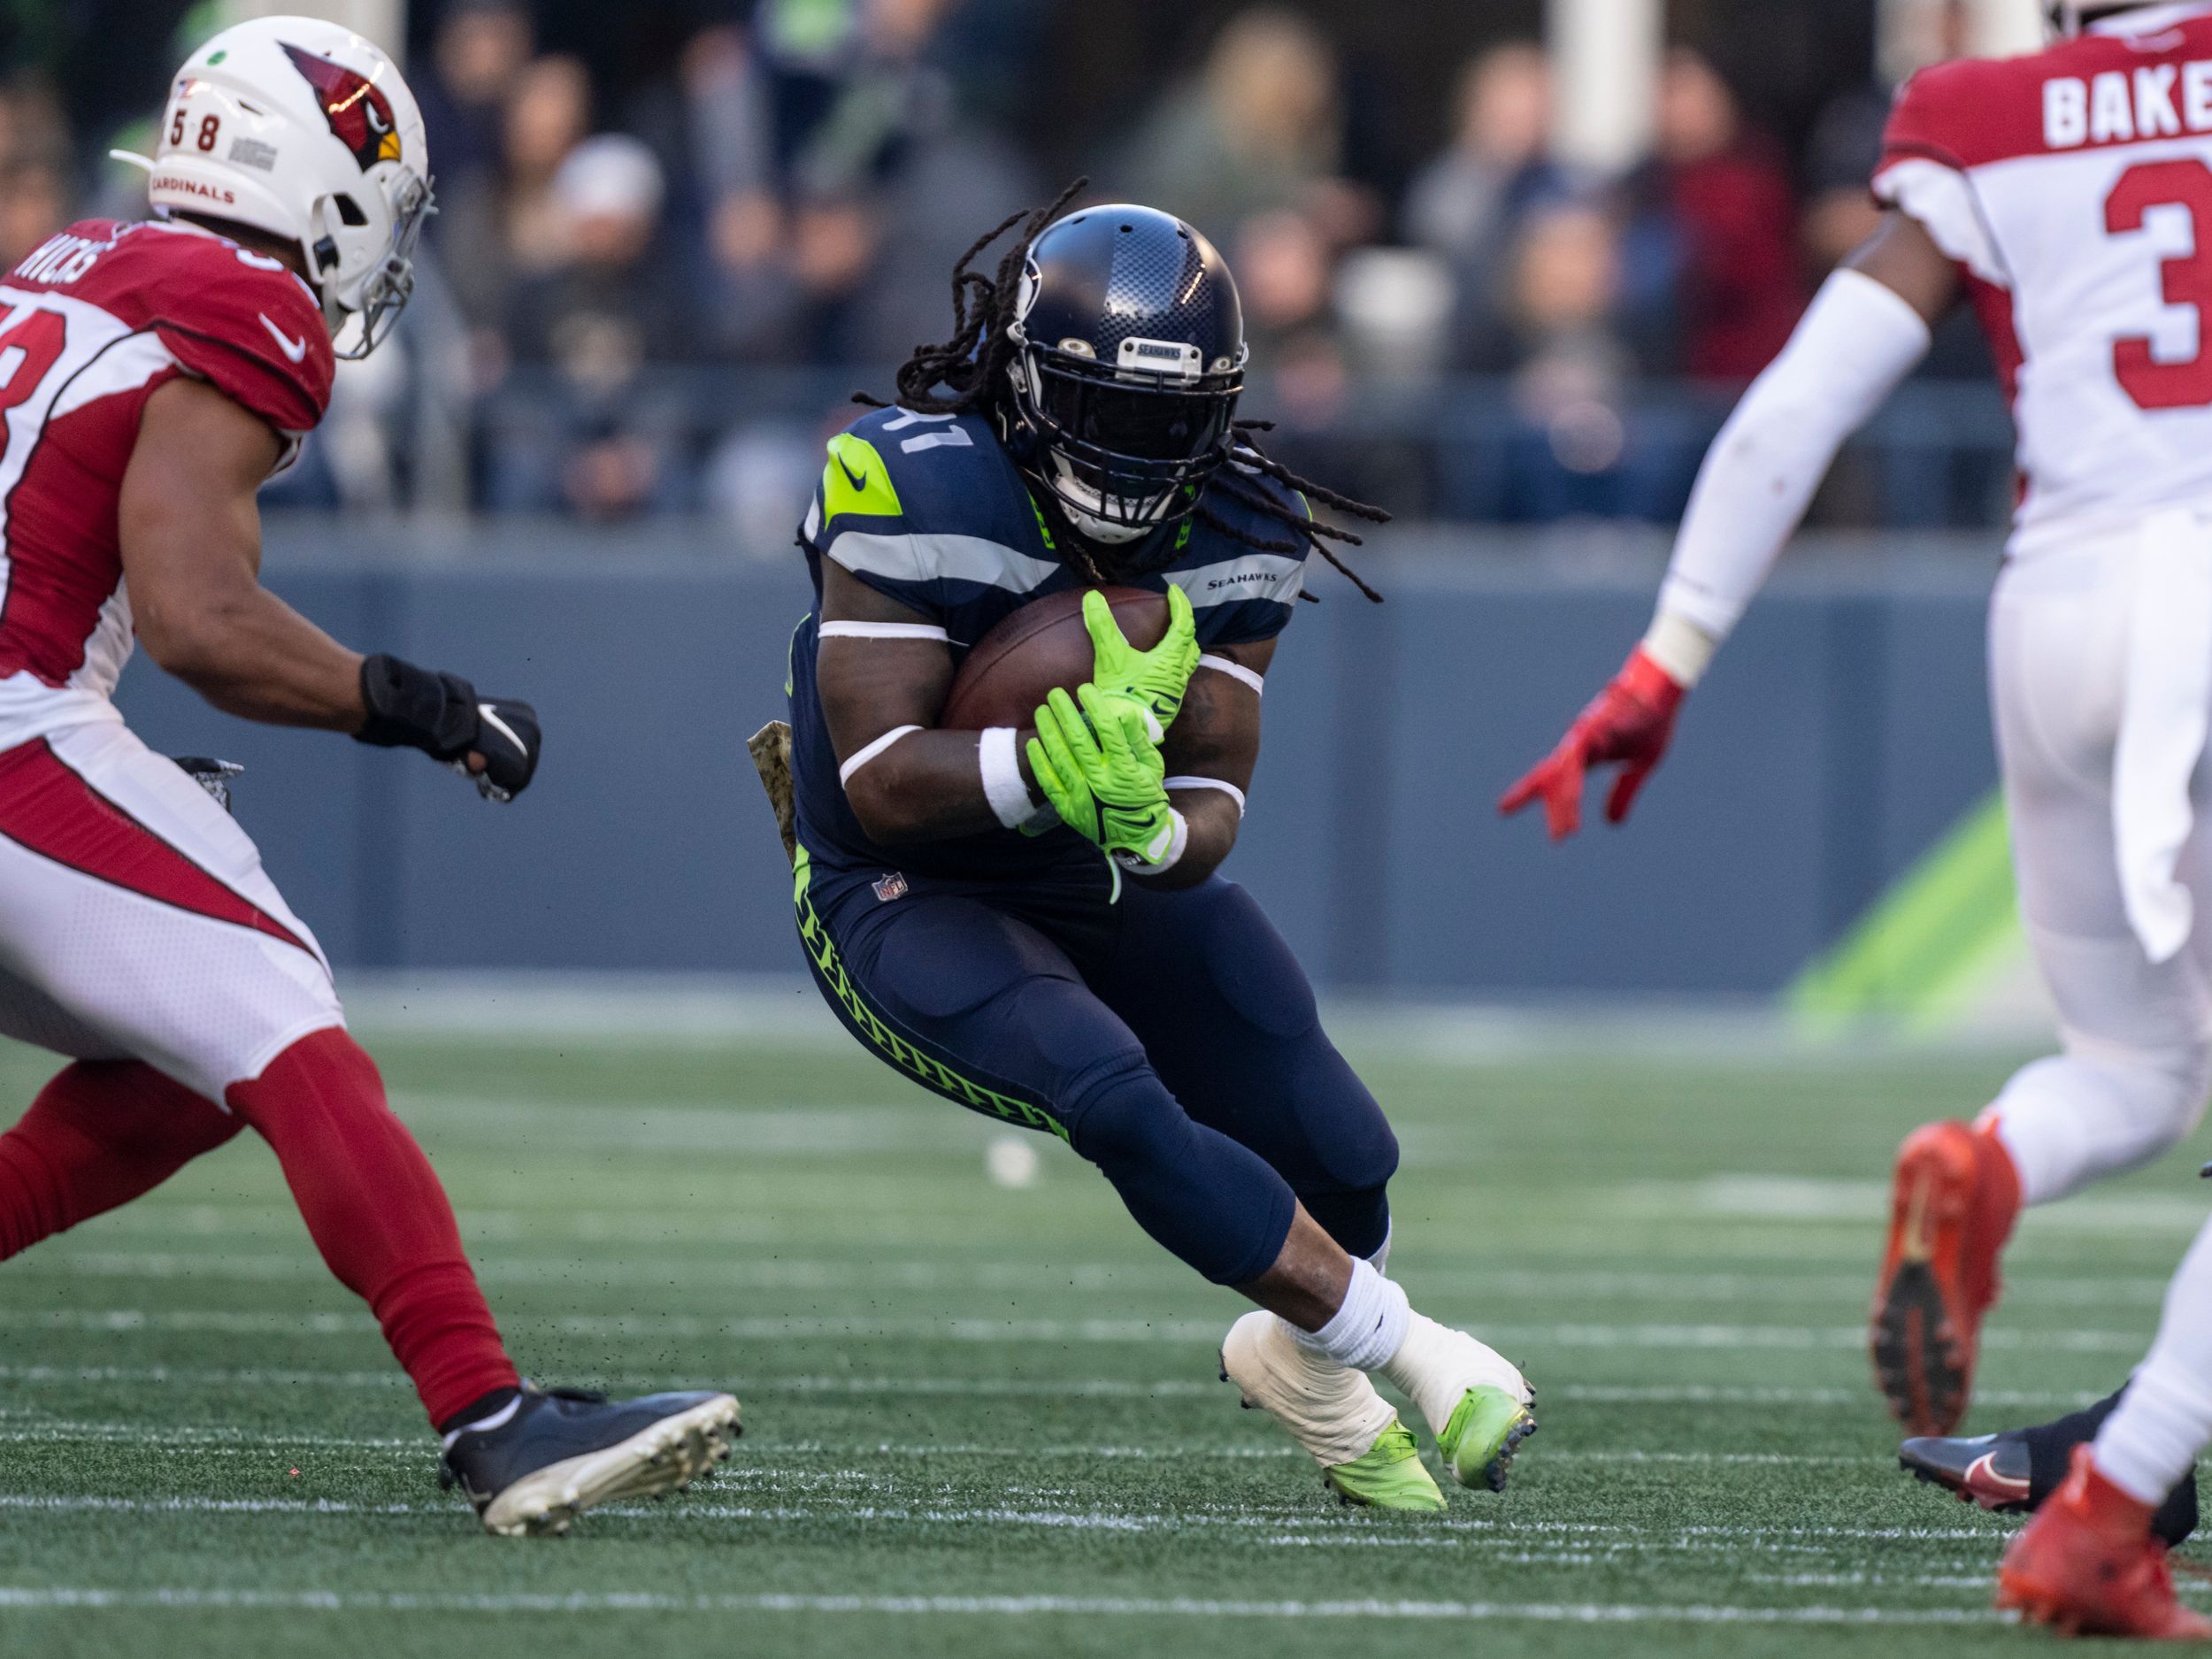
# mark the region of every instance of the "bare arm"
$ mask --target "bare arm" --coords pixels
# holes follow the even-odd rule
[[[1945,319],[1961,298],[1957,265],[1939,249],[1918,221],[1893,209],[1886,212],[1877,232],[1844,260],[1843,265],[1878,281],[1905,300],[1932,327]]]
[[[279,438],[264,422],[204,382],[179,379],[158,388],[147,401],[135,448],[123,480],[119,507],[121,558],[138,636],[154,660],[227,712],[265,723],[355,732],[365,723],[360,655],[339,644],[259,585],[261,540],[256,494],[280,457]]]
[[[1171,788],[1171,798],[1188,826],[1188,841],[1183,856],[1164,874],[1132,877],[1148,885],[1171,890],[1195,886],[1210,875],[1234,849],[1242,818],[1241,796],[1248,793],[1260,749],[1262,697],[1256,689],[1235,677],[1202,664],[1194,675],[1162,751],[1170,778],[1202,778],[1233,786],[1238,794],[1198,786]],[[1253,644],[1216,647],[1208,652],[1263,676],[1272,661],[1278,642],[1271,640]]]
[[[830,639],[820,641],[817,664],[818,687],[834,751],[841,766],[878,740],[902,726],[918,726],[851,773],[845,785],[848,801],[866,834],[887,846],[955,838],[1001,827],[982,786],[977,733],[935,729],[955,675],[950,646],[936,640]],[[858,580],[831,560],[823,560],[822,622],[921,624],[927,618]],[[1035,792],[1025,759],[1019,759],[1023,780]],[[1015,745],[1018,759],[1029,732],[1024,731]]]

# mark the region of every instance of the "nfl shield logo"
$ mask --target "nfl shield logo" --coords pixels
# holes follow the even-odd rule
[[[894,872],[886,875],[873,884],[873,890],[880,902],[890,902],[905,896],[910,890],[908,881],[902,873]]]

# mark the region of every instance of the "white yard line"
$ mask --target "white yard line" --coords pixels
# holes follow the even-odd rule
[[[1266,1533],[1279,1540],[1354,1544],[1401,1534],[1379,1532],[1364,1517],[1340,1517],[1333,1512],[1228,1503],[1180,1511],[880,1502],[818,1491],[809,1503],[757,1504],[712,1501],[611,1508],[593,1512],[600,1520],[655,1526],[704,1519],[783,1522],[826,1520],[884,1524],[981,1525],[1129,1534],[1194,1530]],[[1642,1547],[1690,1553],[1739,1552],[1747,1548],[1785,1548],[1800,1554],[1814,1540],[1998,1543],[2001,1535],[1990,1529],[1964,1527],[1789,1527],[1523,1522],[1508,1519],[1424,1518],[1419,1530],[1432,1535],[1474,1535],[1472,1542],[1498,1541],[1517,1547],[1530,1537],[1631,1540]],[[366,1514],[449,1516],[463,1512],[457,1500],[374,1504],[328,1499],[220,1498],[190,1494],[144,1499],[0,1493],[0,1509],[42,1513],[261,1514],[311,1517]]]
[[[478,1272],[487,1282],[637,1286],[696,1280],[747,1290],[1014,1289],[1044,1295],[1072,1291],[1086,1294],[1203,1295],[1209,1287],[1173,1269],[1098,1263],[887,1261],[649,1255],[649,1259],[498,1254],[479,1262]],[[1503,1270],[1480,1273],[1479,1298],[1667,1301],[1690,1302],[1864,1302],[1871,1284],[1869,1277]],[[106,1251],[59,1248],[28,1254],[6,1269],[12,1277],[323,1283],[329,1272],[311,1249],[284,1252]],[[2028,1274],[2007,1287],[2009,1303],[2049,1306],[2160,1305],[2168,1285],[2167,1278],[2045,1279]]]
[[[777,1613],[988,1617],[1110,1617],[1265,1620],[1321,1618],[1356,1621],[1517,1621],[1559,1624],[1633,1624],[1893,1626],[1982,1624],[1999,1622],[1999,1615],[1981,1609],[1589,1603],[1532,1603],[1398,1600],[1237,1601],[1186,1598],[708,1594],[680,1596],[641,1592],[547,1594],[381,1594],[329,1590],[227,1591],[182,1587],[112,1589],[50,1586],[0,1587],[0,1609],[196,1609],[449,1613]]]
[[[503,1322],[511,1327],[568,1335],[670,1340],[927,1341],[995,1344],[1056,1343],[1217,1345],[1225,1330],[1218,1319],[982,1319],[974,1317],[805,1316],[711,1318],[682,1315],[510,1316]],[[1764,1351],[1857,1350],[1866,1342],[1863,1327],[1698,1324],[1477,1324],[1471,1327],[1494,1346],[1613,1349]],[[373,1334],[377,1325],[366,1313],[115,1309],[65,1311],[0,1310],[0,1329],[84,1332],[96,1333],[187,1333],[322,1337]],[[2149,1333],[2086,1330],[2027,1332],[2001,1328],[1983,1334],[1984,1350],[2139,1354],[2148,1347]]]
[[[699,1376],[672,1380],[665,1373],[633,1373],[592,1379],[596,1383],[625,1390],[716,1386],[749,1394],[906,1395],[988,1398],[1222,1399],[1225,1387],[1216,1380],[1185,1378],[1151,1380],[1073,1379],[1063,1381],[887,1376]],[[0,1381],[32,1386],[111,1385],[158,1386],[404,1388],[408,1381],[397,1369],[371,1370],[20,1365],[0,1364]],[[1728,1405],[1788,1409],[1823,1406],[1863,1411],[1873,1398],[1870,1388],[1648,1386],[1546,1385],[1541,1399],[1583,1403],[1666,1406]],[[1978,1392],[1977,1403],[1994,1409],[2037,1411],[2079,1409],[2101,1396],[2087,1391],[1987,1391]]]
[[[427,1455],[428,1437],[356,1437],[313,1432],[256,1431],[222,1425],[53,1420],[0,1430],[0,1444],[36,1445],[128,1440],[169,1455],[247,1455],[267,1451],[369,1450],[411,1459]],[[1271,1460],[1304,1455],[1294,1446],[1064,1444],[1014,1447],[1002,1442],[813,1441],[779,1443],[748,1440],[741,1478],[748,1469],[772,1468],[780,1458],[986,1458],[1017,1463],[1028,1459],[1178,1462]],[[1883,1455],[1544,1448],[1545,1462],[1579,1461],[1612,1464],[1756,1465],[1881,1468],[1889,1461]]]

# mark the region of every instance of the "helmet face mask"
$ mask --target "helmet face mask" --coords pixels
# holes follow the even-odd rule
[[[248,227],[299,249],[305,278],[319,296],[340,357],[362,357],[388,335],[412,290],[412,255],[433,204],[424,127],[417,104],[389,57],[373,43],[335,24],[304,18],[272,16],[239,24],[208,40],[177,73],[152,158],[129,157],[149,166],[149,203],[161,218],[180,213]]]
[[[1031,349],[1024,350],[1012,370],[1017,404],[1051,465],[1046,485],[1081,532],[1109,545],[1134,540],[1188,514],[1204,485],[1228,457],[1232,418],[1241,387],[1241,371],[1191,381],[1104,370],[1073,353]]]
[[[401,180],[392,203],[394,227],[390,250],[359,284],[357,299],[351,307],[340,306],[346,319],[334,336],[334,355],[342,360],[357,360],[369,355],[392,331],[411,299],[414,285],[413,257],[426,219],[437,211],[429,181],[409,175]]]
[[[1206,484],[1229,459],[1247,354],[1234,282],[1217,252],[1187,224],[1153,210],[1118,204],[1079,211],[1046,228],[1033,242],[1010,335],[1017,350],[1008,367],[1008,423],[1017,462],[1086,540],[1102,549],[1125,547],[1190,517]],[[1173,562],[1172,538],[1156,560],[1108,555],[1102,574],[1127,574]]]

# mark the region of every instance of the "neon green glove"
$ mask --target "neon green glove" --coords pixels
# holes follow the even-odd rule
[[[1104,595],[1094,589],[1086,593],[1083,602],[1084,622],[1094,643],[1094,666],[1092,682],[1102,691],[1128,695],[1141,701],[1152,718],[1147,733],[1156,746],[1178,714],[1200,658],[1193,607],[1181,588],[1170,584],[1167,592],[1171,622],[1161,641],[1148,651],[1137,651],[1121,633]]]
[[[1037,735],[1026,744],[1030,767],[1041,789],[1065,823],[1131,869],[1157,872],[1172,864],[1183,852],[1188,829],[1165,794],[1165,763],[1148,736],[1148,710],[1137,698],[1086,684],[1077,688],[1082,709],[1064,689],[1055,688],[1035,715]]]

